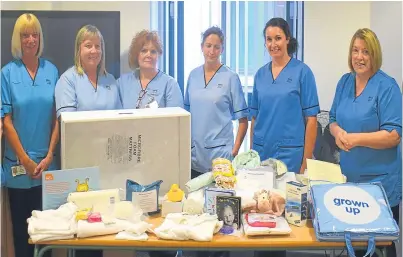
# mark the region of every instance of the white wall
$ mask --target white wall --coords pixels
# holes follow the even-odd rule
[[[2,10],[53,10],[76,11],[120,11],[120,37],[121,65],[121,74],[130,70],[128,65],[127,52],[131,42],[132,37],[139,31],[143,29],[150,29],[150,1],[123,1],[119,2],[87,1],[77,2],[79,1],[60,1],[38,2],[34,1],[30,2],[22,2],[16,1],[8,2],[2,1],[1,4]]]
[[[351,38],[357,29],[370,26],[370,11],[371,7],[370,2],[333,2],[305,1],[304,26],[304,61],[312,70],[315,76],[317,85],[321,110],[330,110],[334,95],[337,83],[343,74],[349,71],[348,66],[348,51]]]
[[[399,85],[402,86],[402,2],[377,2],[371,2],[370,12],[371,16],[370,22],[372,30],[376,33],[381,44],[383,56],[383,64],[381,69],[394,78],[395,78]]]
[[[348,66],[348,50],[351,38],[357,29],[366,27],[372,29],[377,35],[381,44],[383,55],[383,61],[382,70],[391,76],[395,78],[399,85],[402,85],[402,2],[330,2],[306,1],[304,19],[305,23],[304,34],[304,60],[311,68],[314,72],[317,84],[321,110],[330,110],[333,99],[336,86],[338,81],[343,74],[349,71]]]

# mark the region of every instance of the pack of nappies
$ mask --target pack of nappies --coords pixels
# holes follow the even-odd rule
[[[312,215],[316,236],[319,241],[345,241],[349,252],[350,256],[354,256],[354,251],[351,245],[351,241],[368,241],[368,254],[375,252],[375,241],[390,241],[397,240],[399,236],[399,228],[393,217],[387,198],[385,191],[380,183],[363,183],[361,184],[347,183],[345,184],[317,184],[311,186],[311,193],[313,204]]]

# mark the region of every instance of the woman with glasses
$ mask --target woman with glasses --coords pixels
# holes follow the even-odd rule
[[[162,45],[156,32],[151,32],[144,29],[133,38],[129,51],[129,66],[134,71],[122,75],[118,80],[118,86],[123,107],[125,109],[155,108],[174,107],[183,107],[183,98],[178,84],[175,79],[161,71],[157,67],[157,62],[162,53]]]
[[[99,30],[95,26],[87,25],[80,29],[76,37],[75,46],[75,65],[62,74],[56,85],[55,95],[58,118],[61,112],[70,111],[110,110],[121,109],[121,104],[115,78],[105,70],[105,45],[103,37]]]

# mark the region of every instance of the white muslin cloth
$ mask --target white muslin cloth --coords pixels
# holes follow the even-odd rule
[[[145,233],[139,235],[131,233],[126,231],[122,231],[117,234],[115,238],[117,240],[128,240],[143,241],[147,241],[148,239],[148,235]]]
[[[136,223],[131,222],[126,220],[114,219],[114,222],[106,224],[104,222],[100,222],[90,223],[86,221],[82,220],[78,220],[77,231],[77,238],[83,238],[97,236],[115,234],[124,231],[128,232],[132,234],[140,235],[144,233],[151,228],[151,225],[144,221]]]
[[[207,241],[211,241],[214,234],[218,232],[223,226],[223,222],[218,220],[217,215],[211,215],[206,213],[199,215],[190,215],[183,213],[171,213],[166,216],[164,222],[160,226],[153,230],[157,237],[161,239],[174,240],[184,240]]]
[[[68,220],[73,216],[74,216],[77,210],[78,210],[77,206],[73,203],[67,203],[62,205],[57,209],[56,210],[50,209],[52,210],[38,211],[36,210],[32,211],[32,217],[47,220],[58,218],[66,219]]]

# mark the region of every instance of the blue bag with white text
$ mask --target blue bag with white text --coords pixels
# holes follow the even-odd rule
[[[317,184],[311,186],[311,194],[313,206],[312,213],[314,227],[317,239],[320,241],[345,241],[349,256],[356,257],[351,242],[354,241],[368,241],[368,248],[365,256],[371,256],[375,251],[375,241],[396,241],[399,237],[399,227],[393,217],[387,198],[385,191],[380,183],[363,183],[361,184],[349,183],[343,184]]]

